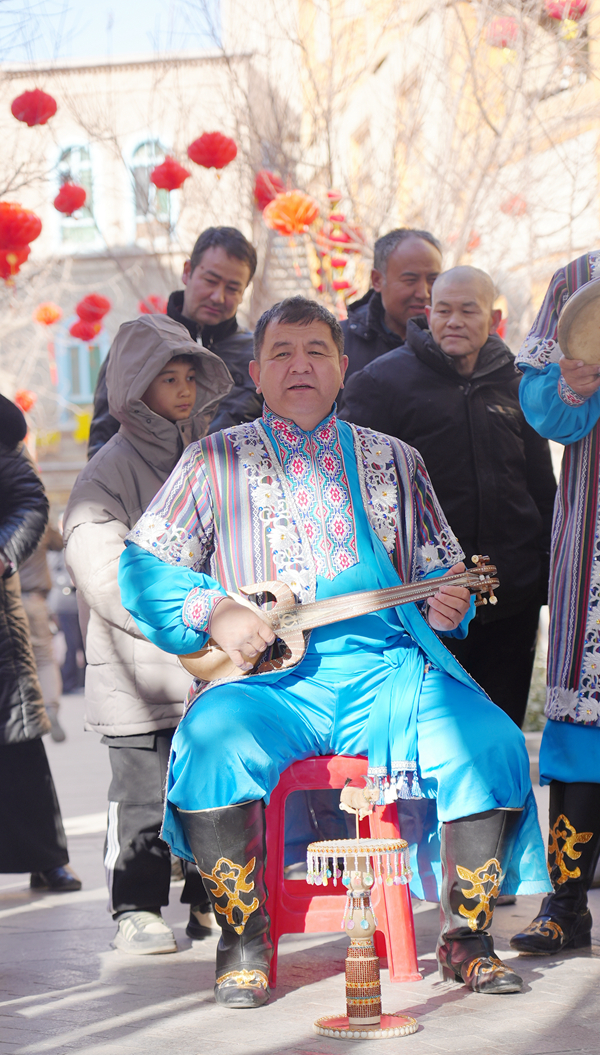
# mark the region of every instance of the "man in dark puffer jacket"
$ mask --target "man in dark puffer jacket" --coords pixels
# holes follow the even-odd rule
[[[210,427],[210,433],[255,419],[262,411],[262,403],[248,374],[248,365],[253,357],[253,337],[251,332],[239,329],[236,313],[256,268],[257,258],[255,249],[237,229],[228,227],[210,227],[201,234],[183,271],[184,290],[175,291],[169,297],[167,315],[187,328],[192,338],[220,357],[227,367],[234,381],[234,386],[220,405]],[[119,430],[119,422],[109,414],[106,382],[107,355],[99,373],[94,399],[94,413],[88,445],[88,460]]]
[[[50,730],[50,723],[45,711],[29,636],[27,619],[21,602],[18,567],[34,550],[44,532],[48,518],[48,502],[41,482],[24,451],[23,442],[28,427],[19,408],[0,395],[0,822],[2,833],[0,844],[0,873],[31,872],[32,888],[60,892],[78,890],[82,884],[68,866],[67,844],[55,789],[41,737]]]
[[[547,592],[551,520],[556,487],[548,445],[526,422],[518,400],[519,379],[509,347],[494,333],[501,314],[493,310],[494,288],[489,276],[475,268],[459,266],[442,275],[434,283],[428,324],[424,316],[408,321],[406,344],[371,363],[348,383],[342,418],[394,435],[421,451],[440,503],[466,554],[486,553],[497,567],[501,586],[497,607],[480,607],[465,640],[444,642],[467,670],[519,726],[523,722],[529,690],[540,609]]]

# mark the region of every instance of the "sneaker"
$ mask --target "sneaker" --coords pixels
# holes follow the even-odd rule
[[[203,912],[204,906],[191,906],[189,920],[186,930],[186,935],[193,940],[202,940],[213,933],[212,927],[213,917],[212,909]]]
[[[68,865],[44,871],[30,873],[30,888],[36,890],[44,890],[52,892],[71,892],[80,890],[82,886],[81,880],[76,875]]]
[[[177,946],[173,933],[159,914],[143,910],[123,913],[118,920],[118,930],[111,944],[115,948],[127,953],[135,955],[149,955],[177,952]]]

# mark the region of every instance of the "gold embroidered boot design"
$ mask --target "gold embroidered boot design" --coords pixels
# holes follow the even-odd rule
[[[575,845],[589,842],[593,836],[593,832],[584,832],[578,833],[564,814],[560,814],[550,830],[548,852],[549,859],[553,854],[555,865],[559,872],[559,876],[555,880],[556,886],[561,886],[570,879],[578,879],[581,875],[580,867],[570,870],[565,863],[565,857],[572,861],[578,860],[581,856],[581,851],[575,850]],[[549,868],[551,875],[553,870]]]
[[[238,935],[242,934],[249,916],[259,907],[259,899],[255,897],[250,904],[246,904],[240,897],[240,893],[250,893],[254,888],[254,882],[248,878],[255,868],[256,858],[252,857],[247,865],[243,867],[226,858],[221,857],[209,875],[200,869],[201,876],[206,880],[214,884],[215,888],[212,892],[215,902],[215,911],[224,916]],[[233,912],[237,908],[242,915],[242,920],[239,924],[234,921]],[[218,903],[218,899],[224,896],[228,899],[226,907],[221,907]]]
[[[456,865],[456,870],[459,877],[472,884],[471,889],[460,888],[463,895],[467,900],[479,899],[477,905],[472,909],[467,909],[462,903],[458,910],[459,914],[467,919],[469,928],[473,931],[486,930],[492,920],[494,905],[499,893],[500,887],[503,877],[500,864],[496,858],[492,858],[477,870],[472,871],[460,865]],[[484,916],[483,924],[479,925],[478,919],[483,912]],[[490,901],[494,902],[490,908]]]

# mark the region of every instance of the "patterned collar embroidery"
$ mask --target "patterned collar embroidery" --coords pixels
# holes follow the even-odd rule
[[[334,412],[328,416],[309,434],[293,422],[279,417],[265,407],[263,417],[274,438],[279,459],[282,465],[306,536],[310,543],[318,574],[330,580],[343,571],[358,563],[358,557],[352,501]]]

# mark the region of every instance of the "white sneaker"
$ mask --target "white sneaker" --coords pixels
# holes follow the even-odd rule
[[[118,930],[111,944],[115,948],[127,953],[137,955],[147,955],[177,952],[177,946],[173,933],[160,915],[149,911],[140,910],[127,913],[118,920]]]

